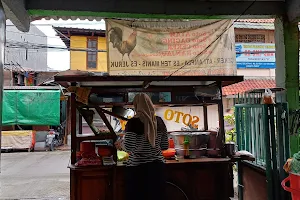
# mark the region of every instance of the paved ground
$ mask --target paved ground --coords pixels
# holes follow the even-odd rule
[[[55,152],[38,152],[6,153],[2,153],[1,158],[0,188],[0,200],[68,200],[69,198],[70,185],[69,180],[69,170],[67,167],[70,160],[70,151],[57,151]],[[235,187],[238,185],[235,181]]]
[[[69,199],[69,192],[70,188],[69,177],[69,171],[67,167],[70,159],[70,151],[57,151],[55,152],[34,152],[26,153],[28,152],[16,153],[2,153],[1,158],[0,190],[0,199],[3,200],[42,200],[65,200]]]

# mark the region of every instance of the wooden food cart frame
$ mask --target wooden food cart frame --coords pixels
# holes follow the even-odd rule
[[[71,118],[71,163],[69,167],[71,175],[71,200],[91,200],[95,199],[120,200],[124,200],[124,166],[120,165],[108,166],[86,167],[76,167],[76,153],[79,149],[80,142],[90,140],[100,140],[111,139],[114,141],[118,138],[105,114],[108,114],[119,118],[123,118],[111,112],[104,109],[114,106],[132,106],[132,102],[129,98],[129,93],[134,93],[147,92],[154,93],[167,92],[171,94],[171,100],[167,102],[153,102],[157,106],[203,106],[204,129],[208,131],[207,106],[212,105],[218,105],[219,135],[217,145],[222,151],[225,140],[222,94],[222,87],[243,81],[243,76],[175,76],[167,78],[163,76],[108,76],[86,75],[59,75],[54,78],[56,82],[67,88],[71,86],[79,88],[90,88],[90,94],[94,94],[106,96],[122,96],[122,101],[117,103],[108,102],[92,103],[84,104],[77,101],[76,94],[72,93],[70,98]],[[183,198],[191,200],[205,199],[228,200],[233,194],[232,168],[231,159],[225,157],[224,153],[222,152],[222,158],[216,158],[183,159],[178,161],[166,161],[167,172],[166,176],[170,187],[167,191],[169,198],[178,199],[181,194]],[[101,134],[90,136],[82,136],[82,118],[87,119],[83,111],[86,108],[94,108],[105,123],[111,134]],[[195,95],[195,90],[199,87],[217,87],[219,90],[219,97],[215,98]],[[116,162],[116,148],[113,155]],[[92,127],[93,133],[97,134]]]

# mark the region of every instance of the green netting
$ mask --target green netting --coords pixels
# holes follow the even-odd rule
[[[300,150],[299,152],[293,155],[293,159],[291,165],[291,172],[296,174],[300,174]]]
[[[2,122],[4,126],[9,125],[51,125],[55,126],[60,124],[60,91],[50,90],[3,90],[3,105]]]

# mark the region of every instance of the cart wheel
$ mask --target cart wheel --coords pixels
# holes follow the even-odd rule
[[[187,195],[180,187],[173,183],[167,181],[166,190],[167,191],[166,194],[168,194],[168,195],[166,199],[169,200],[174,200],[172,199],[181,200],[189,200],[188,196]]]

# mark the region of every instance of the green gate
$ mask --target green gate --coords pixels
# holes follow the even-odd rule
[[[265,171],[266,175],[268,200],[282,200],[287,199],[287,195],[281,187],[280,184],[282,180],[287,176],[282,168],[286,160],[290,155],[289,133],[288,126],[288,107],[287,103],[278,103],[274,105],[254,104],[239,104],[235,105],[235,114],[238,150],[245,150],[251,153],[255,156],[255,162],[242,161],[250,165],[257,167]],[[239,198],[243,200],[243,184],[242,179],[243,173],[238,167],[239,185]]]

